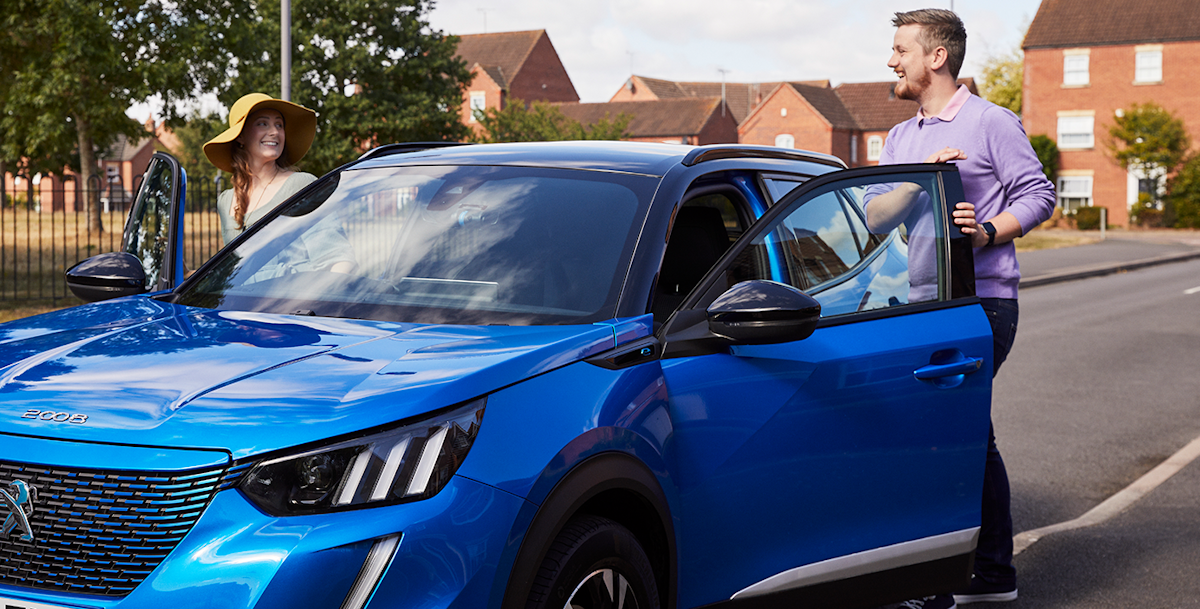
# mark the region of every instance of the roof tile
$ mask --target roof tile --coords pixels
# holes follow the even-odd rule
[[[545,35],[545,30],[531,30],[527,31],[466,35],[460,35],[457,55],[465,61],[468,69],[477,64],[483,67],[489,74],[501,87],[506,87],[517,75],[540,38]]]
[[[1200,39],[1200,11],[1195,0],[1043,0],[1024,40],[1023,49],[1169,42]]]
[[[606,116],[612,121],[622,113],[631,115],[632,119],[626,130],[631,137],[681,136],[698,134],[712,115],[720,106],[720,97],[665,99],[646,101],[591,103],[566,103],[557,105],[566,116],[585,125],[594,124]]]

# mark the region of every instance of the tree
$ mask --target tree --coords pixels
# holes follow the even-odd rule
[[[1126,170],[1140,174],[1146,181],[1146,186],[1140,189],[1143,195],[1131,213],[1136,217],[1143,211],[1155,210],[1149,214],[1156,214],[1160,203],[1160,187],[1162,180],[1183,162],[1192,144],[1183,121],[1167,110],[1152,101],[1145,104],[1134,104],[1129,108],[1118,112],[1110,129],[1108,147],[1116,163]]]
[[[536,101],[528,106],[521,99],[509,99],[504,109],[489,108],[481,112],[476,110],[476,117],[483,131],[473,138],[477,141],[486,143],[579,140],[620,140],[623,136],[633,116],[622,114],[611,120],[607,114],[594,124],[586,126],[564,115],[559,107],[544,101]]]
[[[1019,47],[1010,52],[990,57],[984,62],[979,89],[981,97],[998,105],[1006,108],[1020,116],[1022,109],[1023,70],[1023,55]]]
[[[370,146],[402,141],[459,141],[469,134],[459,117],[463,93],[471,77],[463,61],[456,57],[457,39],[430,28],[427,16],[434,3],[430,0],[292,0],[292,101],[313,109],[318,113],[317,138],[302,164],[305,169],[319,175],[360,156]],[[242,20],[231,20],[225,43],[232,69],[217,87],[219,100],[229,108],[240,96],[257,91],[279,96],[280,89],[279,29],[281,4],[274,0],[249,0],[249,11]]]
[[[191,31],[176,9],[179,3],[162,0],[9,0],[0,16],[0,122],[0,157],[27,173],[60,173],[66,166],[76,171],[86,186],[96,170],[96,151],[105,149],[121,134],[133,139],[146,135],[142,126],[124,114],[130,106],[158,94],[169,104],[193,94],[196,82],[210,72],[189,70],[190,52],[203,32]],[[86,204],[89,230],[102,232],[98,192],[92,191]]]
[[[179,149],[170,151],[174,155],[187,172],[190,183],[199,180],[210,180],[215,177],[217,170],[205,157],[202,149],[204,143],[223,132],[229,125],[219,114],[213,113],[202,115],[197,112],[189,116],[183,125],[175,128],[173,132],[179,142]]]
[[[1043,171],[1046,176],[1053,184],[1057,184],[1057,173],[1059,166],[1059,158],[1060,154],[1057,146],[1054,140],[1044,134],[1040,134],[1029,137],[1031,144],[1037,156],[1043,167]]]
[[[1200,228],[1200,155],[1192,155],[1188,160],[1184,162],[1177,172],[1170,180],[1168,184],[1168,201],[1174,214],[1174,221],[1170,224],[1178,228]]]

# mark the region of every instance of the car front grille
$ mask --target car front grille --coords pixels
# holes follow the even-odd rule
[[[34,541],[22,542],[15,531],[0,541],[0,583],[49,591],[80,593],[119,597],[129,594],[177,545],[196,522],[216,491],[236,484],[234,473],[223,467],[167,473],[157,472],[70,469],[0,461],[0,485],[19,479],[37,489],[37,500],[30,520]]]

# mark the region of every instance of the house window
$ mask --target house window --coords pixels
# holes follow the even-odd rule
[[[867,139],[867,161],[877,161],[880,159],[883,145],[883,138],[874,134]]]
[[[850,159],[852,164],[858,164],[858,139],[856,136],[852,135],[850,139]]]
[[[1090,84],[1089,63],[1089,55],[1082,53],[1064,53],[1064,67],[1063,86],[1083,86]]]
[[[470,114],[469,121],[474,122],[477,120],[476,115],[477,112],[483,112],[486,107],[486,92],[471,91],[470,94]]]
[[[1092,199],[1093,176],[1063,176],[1059,178],[1058,191],[1058,204],[1066,215],[1074,214],[1079,208],[1093,206]]]
[[[1057,144],[1060,149],[1081,149],[1094,147],[1094,115],[1081,116],[1077,115],[1059,115],[1057,128],[1058,138]]]
[[[1157,83],[1162,81],[1162,52],[1161,48],[1155,48],[1145,49],[1139,48],[1136,52],[1135,83]]]
[[[794,149],[795,147],[795,141],[793,136],[789,134],[781,134],[776,136],[775,141],[775,147]]]

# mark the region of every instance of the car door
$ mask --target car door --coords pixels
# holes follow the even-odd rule
[[[182,248],[184,203],[186,199],[186,173],[175,158],[163,152],[156,152],[151,158],[124,228],[121,250],[138,258],[145,273],[145,290],[151,292],[175,288],[185,277]]]
[[[970,240],[948,221],[950,207],[963,196],[955,167],[920,165],[847,170],[808,181],[782,198],[736,242],[661,329],[664,372],[675,430],[671,453],[682,500],[677,522],[680,606],[783,595],[812,601],[840,579],[896,576],[915,593],[965,580],[978,531],[991,390],[991,330],[974,294]],[[715,335],[708,325],[707,307],[731,286],[747,280],[771,280],[803,290],[823,305],[819,326],[807,339],[771,344],[738,344]],[[921,188],[906,223],[894,230],[870,232],[863,207],[872,196],[908,182]],[[862,584],[839,593],[852,595],[890,590]]]

